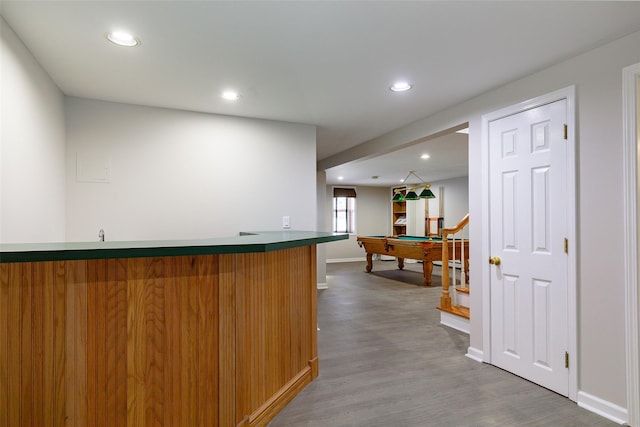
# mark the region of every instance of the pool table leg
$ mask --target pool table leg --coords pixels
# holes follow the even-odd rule
[[[366,272],[370,273],[372,270],[372,253],[367,253],[366,256],[367,265],[366,266]]]
[[[424,280],[425,286],[431,286],[432,282],[432,277],[433,265],[431,261],[423,261],[423,266]]]
[[[401,271],[404,267],[404,258],[397,258],[398,263],[398,267]]]

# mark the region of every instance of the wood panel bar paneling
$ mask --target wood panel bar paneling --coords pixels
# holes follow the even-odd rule
[[[180,368],[182,364],[181,339],[181,330],[180,332],[182,307],[180,297],[180,284],[177,276],[180,270],[180,262],[183,257],[177,258],[165,258],[165,272],[169,273],[164,283],[165,307],[166,337],[166,350],[164,362],[165,369],[164,374],[165,396],[167,402],[181,402],[182,396]],[[181,425],[182,406],[178,404],[173,405],[169,404],[165,409],[165,420],[167,425]]]
[[[312,345],[311,340],[316,337],[317,316],[307,311],[312,307],[316,307],[315,262],[315,245],[264,254],[251,254],[245,257],[245,263],[253,267],[246,267],[245,276],[250,285],[245,286],[246,327],[248,356],[244,366],[248,374],[250,385],[246,389],[252,393],[248,401],[249,425],[264,425],[312,379],[311,360],[315,361],[315,368],[317,373],[317,345]]]
[[[113,404],[107,407],[113,409],[114,426],[126,426],[127,422],[127,414],[128,408],[127,403],[127,366],[128,320],[128,303],[127,299],[128,279],[128,261],[125,259],[114,259],[114,281],[116,289],[115,294],[115,302],[116,310],[114,319],[115,343],[114,363],[115,369],[115,378],[109,380],[115,384],[115,398]]]
[[[5,264],[0,264],[0,425],[9,426],[8,414],[9,402],[9,380],[8,376],[9,360],[9,324],[10,320],[9,315],[9,265]]]
[[[65,286],[65,336],[64,334],[65,346],[64,370],[65,374],[65,394],[68,398],[64,399],[65,405],[65,417],[68,417],[68,425],[71,427],[77,427],[77,417],[76,408],[79,404],[78,388],[76,382],[76,354],[77,350],[75,341],[76,337],[75,308],[76,304],[75,299],[75,285],[71,276],[74,270],[72,263],[81,263],[78,261],[66,261],[63,266],[63,279]]]
[[[304,297],[304,301],[308,301],[309,306],[306,313],[310,318],[310,323],[306,329],[309,333],[306,344],[310,349],[310,354],[309,365],[311,369],[311,380],[315,379],[319,374],[318,345],[317,336],[318,326],[317,303],[317,295],[316,286],[312,286],[311,288],[307,288],[308,295]],[[316,279],[317,259],[317,247],[313,245],[307,247],[308,254],[307,261],[305,264],[307,271],[305,283],[310,283],[315,284]]]
[[[236,404],[235,400],[236,394],[236,352],[230,352],[226,349],[236,348],[236,320],[235,259],[235,255],[219,255],[219,273],[218,277],[219,295],[218,303],[220,316],[219,325],[219,350],[218,371],[219,397],[219,425],[236,425]]]
[[[177,278],[178,284],[180,315],[180,327],[173,332],[180,337],[180,384],[181,398],[179,402],[181,423],[173,425],[184,425],[193,426],[198,425],[199,403],[198,397],[199,359],[198,339],[199,323],[199,304],[198,269],[195,257],[180,257],[178,261]]]
[[[68,367],[75,370],[76,395],[78,402],[76,408],[75,421],[78,427],[85,425],[91,425],[90,420],[88,394],[88,390],[89,378],[93,377],[95,373],[88,370],[88,358],[89,354],[88,341],[88,313],[90,309],[87,297],[87,291],[89,286],[89,282],[87,274],[88,262],[77,261],[71,265],[73,274],[74,292],[75,306],[72,321],[76,323],[75,332],[75,339],[74,346],[71,350],[75,352],[75,366]]]
[[[250,360],[244,367],[248,370],[249,384],[248,389],[251,393],[248,397],[248,406],[244,408],[247,414],[252,414],[265,401],[267,397],[262,373],[266,371],[266,351],[267,327],[265,319],[268,308],[266,302],[265,269],[252,267],[263,263],[262,254],[247,254],[245,264],[249,266],[244,271],[246,284],[247,282],[245,297],[250,304],[246,318],[246,330],[249,335],[247,343]]]
[[[284,308],[280,304],[280,296],[279,294],[280,286],[276,286],[279,279],[274,253],[265,254],[265,260],[264,264],[266,269],[265,280],[263,285],[266,289],[265,310],[266,340],[266,346],[265,363],[268,369],[265,369],[263,376],[265,383],[264,385],[265,399],[277,392],[280,387],[279,380],[282,376],[282,365],[285,361],[281,357],[279,345],[283,340],[282,335],[284,333],[280,320]],[[283,277],[288,279],[288,271]],[[282,284],[286,287],[288,280]]]
[[[32,320],[33,314],[32,297],[33,293],[32,278],[32,273],[35,266],[31,263],[23,264],[21,274],[22,282],[21,286],[22,290],[20,303],[22,319],[20,323],[21,339],[20,345],[22,357],[20,362],[21,372],[21,403],[21,421],[22,425],[33,425],[32,411],[33,401],[33,392],[32,371],[34,363],[32,347]]]
[[[22,301],[23,279],[22,274],[23,268],[22,264],[9,265],[9,292],[7,328],[9,332],[8,343],[8,381],[9,387],[8,394],[9,400],[7,409],[9,426],[23,426],[21,414],[21,403],[22,387],[21,376],[22,368],[21,364],[23,363],[21,342],[22,332]]]
[[[102,285],[98,279],[98,271],[103,263],[103,260],[98,260],[87,264],[87,279],[86,295],[87,307],[86,313],[87,343],[87,382],[86,386],[87,402],[88,425],[97,426],[102,420],[98,411],[98,402],[101,398],[96,395],[98,391],[97,383],[100,367],[97,360],[99,356],[98,347],[97,343],[105,338],[102,335],[103,331],[98,328],[98,323],[97,318],[100,316],[102,309],[98,296],[98,288]]]
[[[39,272],[34,275],[34,286],[39,289],[33,295],[39,295],[42,303],[34,305],[41,305],[42,309],[38,315],[41,319],[42,333],[40,344],[39,366],[34,366],[34,373],[41,367],[41,372],[34,375],[40,378],[36,381],[40,384],[39,396],[35,397],[41,399],[39,404],[34,402],[36,414],[34,418],[37,425],[55,425],[56,415],[55,411],[60,372],[56,370],[56,361],[59,356],[55,346],[62,347],[55,342],[56,330],[56,305],[55,266],[53,262],[43,262],[35,268]],[[34,344],[38,341],[36,332],[34,328]]]
[[[146,409],[146,426],[164,426],[165,408],[170,403],[165,399],[164,369],[169,368],[164,365],[166,350],[166,326],[164,314],[165,307],[164,290],[164,281],[170,277],[170,270],[165,277],[165,263],[163,258],[141,258],[145,261],[145,277],[144,306],[144,319],[145,325],[144,336],[146,348],[144,364],[145,372],[144,384],[145,388],[145,400],[144,405]]]
[[[215,425],[220,417],[224,419],[224,415],[219,413],[222,409],[220,405],[218,392],[219,388],[219,369],[220,359],[226,356],[219,353],[220,348],[218,342],[220,318],[223,314],[219,312],[218,296],[219,292],[219,256],[197,257],[198,279],[198,333],[197,337],[198,351],[198,425],[204,426]],[[234,347],[230,347],[225,351],[234,351]]]
[[[46,314],[45,307],[45,302],[44,283],[46,279],[46,263],[34,263],[32,271],[32,285],[33,289],[32,300],[32,332],[31,336],[33,357],[32,370],[32,385],[33,389],[31,409],[32,413],[31,417],[33,425],[45,425],[44,414],[44,386],[44,365],[45,359],[44,354],[45,338],[44,323]]]
[[[66,401],[65,360],[66,315],[67,311],[66,304],[67,287],[65,271],[65,262],[50,263],[52,270],[52,287],[45,283],[45,288],[51,290],[51,306],[47,308],[51,313],[51,325],[49,341],[52,349],[51,359],[53,366],[47,365],[46,378],[51,382],[45,393],[45,397],[50,404],[45,414],[49,414],[46,419],[51,426],[61,427],[66,425],[65,401]]]
[[[96,297],[96,311],[98,312],[95,318],[95,333],[97,337],[95,350],[94,348],[96,366],[95,385],[96,389],[94,394],[97,399],[95,403],[96,419],[96,425],[108,425],[108,414],[107,407],[109,399],[108,388],[107,388],[109,368],[108,361],[108,341],[110,336],[110,332],[114,329],[114,321],[108,322],[109,308],[108,288],[112,287],[110,280],[114,276],[109,270],[108,259],[96,260],[97,270],[96,282],[89,287],[94,288]]]
[[[116,369],[117,335],[118,326],[117,317],[118,310],[117,299],[118,288],[117,283],[116,260],[108,259],[105,266],[104,290],[102,295],[106,304],[104,308],[105,316],[105,333],[104,376],[103,385],[105,394],[102,409],[104,412],[104,425],[114,425],[115,421],[116,411],[117,379]]]
[[[0,425],[87,426],[263,426],[317,374],[315,251],[314,245],[261,253],[230,254],[144,258],[4,263],[0,267]]]
[[[239,427],[244,427],[249,425],[249,411],[244,408],[247,408],[249,392],[248,386],[248,373],[249,359],[248,350],[247,317],[249,314],[248,307],[247,288],[248,284],[244,274],[236,274],[234,278],[236,319],[235,328],[235,382],[236,386],[235,391],[235,425]],[[234,256],[236,272],[245,271],[249,267],[246,263],[247,258],[244,254]]]

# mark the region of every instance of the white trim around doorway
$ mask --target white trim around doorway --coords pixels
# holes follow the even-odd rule
[[[640,321],[638,313],[639,306],[638,261],[638,208],[637,204],[640,178],[638,174],[638,147],[640,135],[638,135],[638,114],[640,69],[640,63],[623,69],[623,147],[624,153],[623,174],[624,178],[623,187],[624,236],[625,312],[627,400],[628,424],[634,426],[640,426]]]

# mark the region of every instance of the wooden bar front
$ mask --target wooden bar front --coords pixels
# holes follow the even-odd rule
[[[0,426],[245,426],[264,425],[309,382],[318,375],[317,340],[316,245],[309,245],[267,252],[253,253],[2,263],[0,269]]]

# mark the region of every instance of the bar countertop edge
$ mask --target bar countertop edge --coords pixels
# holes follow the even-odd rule
[[[348,239],[348,234],[324,232],[284,230],[284,231],[250,232],[240,232],[238,236],[218,238],[179,240],[129,241],[33,243],[0,244],[0,263],[32,262],[49,261],[96,259],[202,255],[264,252],[268,252],[341,240]]]

